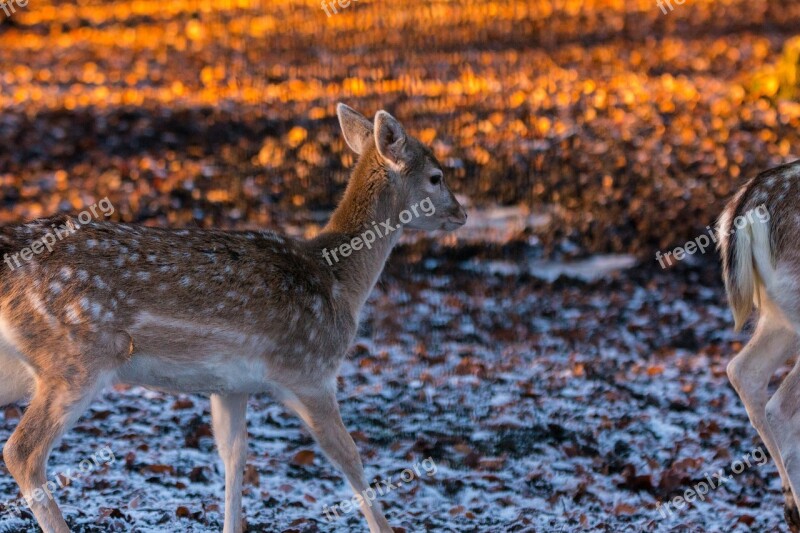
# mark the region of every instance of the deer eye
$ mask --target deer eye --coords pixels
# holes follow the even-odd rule
[[[441,180],[441,175],[437,174],[430,177],[430,183],[435,186],[439,184]]]

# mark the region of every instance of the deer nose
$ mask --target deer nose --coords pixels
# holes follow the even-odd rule
[[[465,224],[468,218],[466,210],[463,206],[459,205],[457,211],[451,218],[455,222],[461,225]]]

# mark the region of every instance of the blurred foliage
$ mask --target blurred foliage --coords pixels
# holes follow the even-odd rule
[[[782,52],[774,63],[770,63],[753,74],[748,87],[750,95],[756,97],[764,97],[773,101],[778,99],[791,100],[796,99],[800,90],[800,37],[796,37],[786,41]]]
[[[367,113],[386,108],[435,149],[456,188],[477,204],[521,204],[550,213],[553,221],[541,238],[549,245],[569,240],[588,251],[650,251],[684,241],[714,221],[725,199],[745,177],[800,154],[800,105],[795,101],[800,3],[793,0],[693,0],[664,15],[652,0],[499,0],[386,2],[362,0],[328,18],[317,0],[291,2],[282,0],[68,2],[40,0],[14,15],[14,26],[0,28],[0,181],[1,221],[81,208],[94,197],[111,194],[122,218],[156,224],[239,227],[294,224],[310,233],[339,196],[354,158],[341,140],[333,110],[340,99]]]
[[[785,98],[796,98],[800,93],[800,37],[796,37],[788,41],[785,46],[783,54],[779,62],[778,71],[781,82],[781,96]]]

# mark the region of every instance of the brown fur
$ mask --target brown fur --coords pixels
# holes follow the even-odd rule
[[[340,421],[334,393],[336,373],[356,333],[360,311],[400,234],[398,230],[329,266],[322,250],[335,249],[375,223],[390,218],[396,225],[399,213],[424,197],[431,197],[437,213],[408,223],[420,229],[453,229],[463,224],[467,216],[443,181],[434,186],[429,176],[442,170],[429,150],[411,136],[386,112],[378,112],[374,124],[344,105],[337,109],[346,139],[361,155],[339,206],[319,236],[306,242],[265,231],[174,230],[96,221],[84,225],[53,248],[12,270],[3,264],[0,274],[0,331],[7,346],[0,362],[7,370],[18,364],[30,370],[35,387],[33,401],[4,450],[5,461],[25,494],[44,480],[44,463],[54,442],[73,422],[105,383],[116,380],[165,390],[213,394],[215,430],[226,467],[226,533],[241,530],[240,493],[245,431],[242,423],[247,394],[270,390],[305,419],[328,456],[341,468],[356,491],[365,484],[356,448]],[[28,246],[65,219],[58,217],[0,230],[0,253],[12,253]],[[46,501],[32,509],[44,531],[67,530],[55,503]],[[389,531],[378,504],[363,509],[372,531]]]

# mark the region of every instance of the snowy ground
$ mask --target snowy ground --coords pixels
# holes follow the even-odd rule
[[[437,473],[412,480],[383,498],[393,524],[408,531],[785,531],[778,478],[772,463],[747,469],[694,505],[662,520],[655,504],[677,496],[760,446],[725,375],[725,365],[746,337],[732,334],[715,260],[662,272],[652,259],[656,247],[671,248],[705,232],[739,182],[800,153],[800,109],[796,84],[800,3],[794,0],[688,1],[665,16],[652,0],[559,2],[515,0],[359,2],[329,19],[316,2],[263,1],[223,2],[118,0],[114,2],[36,0],[0,24],[0,221],[20,221],[61,212],[76,213],[107,195],[117,209],[114,219],[174,227],[279,228],[300,236],[317,230],[341,194],[354,159],[340,135],[333,108],[340,99],[368,114],[384,107],[433,146],[455,191],[472,200],[469,225],[438,243],[407,242],[370,298],[358,344],[343,369],[340,397],[344,419],[357,441],[370,477],[396,480],[403,470],[430,457]],[[73,531],[220,531],[224,476],[213,445],[207,400],[124,389],[105,393],[53,453],[49,472],[72,476],[82,461],[109,446],[115,457],[56,493]],[[295,418],[265,396],[251,399],[245,511],[250,531],[365,531],[365,523],[355,512],[329,525],[322,510],[349,496],[348,489]],[[0,533],[35,530],[29,513],[11,520],[3,503],[18,498],[17,488],[0,461]],[[18,406],[0,409],[0,445],[22,414]],[[648,265],[632,266],[631,255],[585,255],[611,253],[647,256]],[[476,212],[493,203],[518,206]],[[582,258],[567,265],[553,259]]]
[[[421,259],[411,245],[396,255],[370,300],[357,345],[343,369],[340,393],[344,420],[356,438],[370,478],[398,480],[402,471],[429,457],[437,469],[431,477],[425,473],[383,497],[390,521],[402,531],[784,531],[779,483],[773,463],[746,469],[695,505],[663,520],[654,505],[673,497],[733,463],[760,444],[724,374],[725,364],[744,338],[733,336],[714,264],[663,271],[651,265],[634,267],[592,282],[563,278],[550,282],[530,274],[530,253],[497,250],[493,258],[472,256],[466,251]],[[117,460],[56,492],[74,531],[218,531],[222,527],[223,475],[210,434],[208,401],[200,397],[163,395],[135,388],[107,391],[54,452],[49,472],[65,472],[107,445]],[[348,489],[295,418],[268,397],[252,398],[249,413],[250,448],[245,505],[248,531],[366,531],[365,521],[355,512],[328,524],[321,509],[349,497]],[[34,530],[31,516],[24,512],[20,519],[0,518],[0,531]],[[0,440],[6,440],[20,412],[13,406],[0,415]],[[6,470],[0,466],[0,499],[13,499],[19,494]],[[491,261],[519,266],[476,272],[475,265]]]

